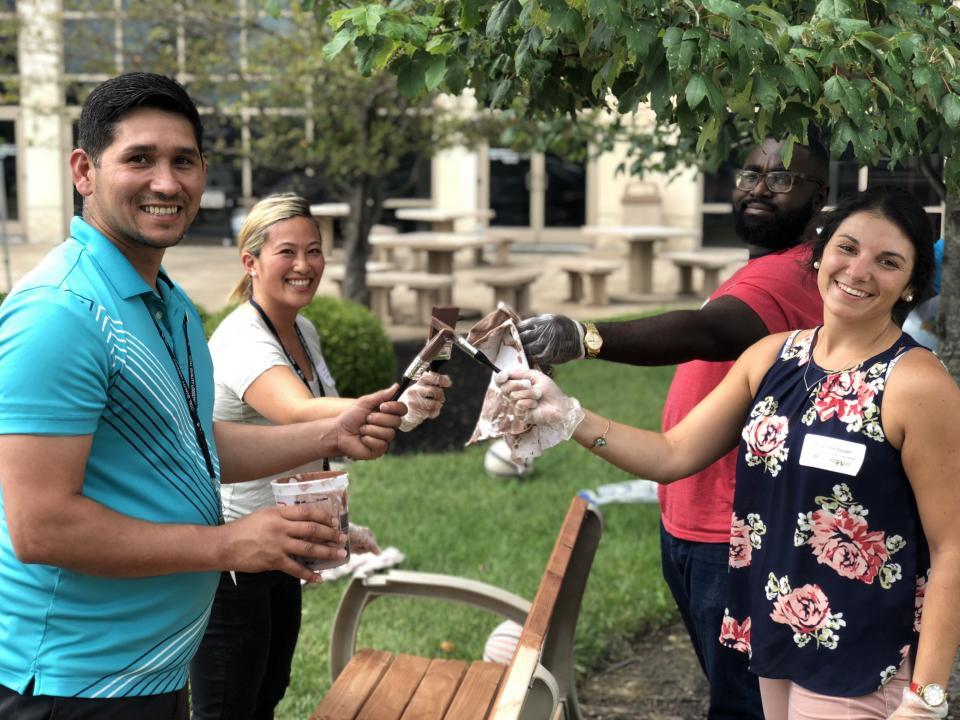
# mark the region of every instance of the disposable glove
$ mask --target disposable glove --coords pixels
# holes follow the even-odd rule
[[[536,370],[514,370],[508,374],[503,372],[494,377],[501,391],[513,406],[514,415],[534,425],[549,427],[567,440],[572,436],[576,428],[584,418],[584,413],[577,399],[565,395],[551,378]]]
[[[563,315],[545,314],[522,320],[518,326],[520,339],[528,361],[532,365],[558,364],[584,358],[583,337],[583,329],[579,322]]]
[[[400,401],[406,404],[408,409],[406,414],[402,419],[399,429],[404,432],[409,432],[421,424],[424,420],[437,418],[442,408],[445,398],[443,389],[451,386],[452,382],[449,376],[429,371],[422,374],[400,397]]]
[[[948,713],[948,702],[934,708],[930,706],[921,698],[907,687],[903,689],[903,693],[901,705],[889,716],[888,720],[922,720],[946,718]]]
[[[368,527],[351,523],[350,522],[348,534],[351,554],[368,553],[380,554],[380,549],[376,538]]]

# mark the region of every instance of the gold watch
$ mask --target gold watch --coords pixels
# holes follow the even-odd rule
[[[585,322],[584,327],[585,331],[583,341],[585,352],[585,357],[592,359],[597,358],[603,346],[603,339],[594,323],[589,322]]]

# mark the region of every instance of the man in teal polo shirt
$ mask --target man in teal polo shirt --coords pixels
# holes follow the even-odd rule
[[[190,660],[202,636],[220,570],[281,570],[311,582],[316,576],[289,557],[294,554],[323,558],[342,556],[345,539],[330,516],[308,505],[268,509],[224,526],[220,515],[219,484],[261,477],[326,456],[376,457],[384,452],[405,409],[388,390],[362,398],[336,419],[276,427],[212,423],[212,366],[200,320],[191,302],[160,266],[164,250],[180,241],[198,211],[206,174],[199,114],[180,85],[159,75],[135,73],[108,80],[91,93],[81,113],[79,147],[70,157],[73,182],[84,201],[82,218],[73,218],[70,237],[19,283],[0,310],[0,718],[181,720],[187,717],[186,679]]]

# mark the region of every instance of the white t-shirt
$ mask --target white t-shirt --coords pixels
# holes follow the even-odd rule
[[[226,317],[208,341],[213,360],[215,387],[214,420],[266,425],[273,424],[243,400],[244,393],[255,380],[266,371],[275,366],[287,366],[294,372],[279,341],[265,324],[257,311],[248,303],[244,303]],[[221,485],[224,518],[229,522],[261,508],[275,505],[270,483],[271,479],[295,473],[323,469],[321,460],[276,475],[252,481]],[[296,322],[302,334],[314,364],[314,380],[311,384],[314,395],[319,395],[319,381],[326,396],[338,396],[335,383],[326,364],[315,328],[308,320],[298,315]]]

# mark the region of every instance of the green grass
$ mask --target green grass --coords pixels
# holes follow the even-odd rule
[[[453,453],[391,457],[351,466],[351,520],[373,527],[382,546],[395,545],[407,555],[402,568],[460,575],[491,583],[532,599],[571,497],[581,489],[629,479],[627,474],[597,459],[571,441],[549,450],[537,461],[534,475],[521,481],[490,478],[483,470],[483,446]],[[674,605],[659,573],[658,509],[657,505],[604,505],[604,533],[585,595],[577,630],[576,660],[579,671],[590,670],[615,640],[664,623],[674,615]],[[364,615],[359,645],[440,657],[479,659],[486,637],[501,618],[456,604],[388,598],[373,604]],[[660,428],[660,414],[673,368],[634,368],[605,363],[580,362],[557,368],[557,380],[566,392],[581,399],[586,406],[624,422],[653,429]],[[327,651],[332,619],[346,579],[304,591],[303,623],[290,686],[276,716],[281,720],[306,717],[330,685]],[[444,640],[455,646],[450,653],[439,649]]]

